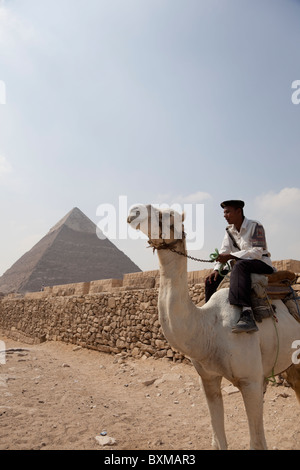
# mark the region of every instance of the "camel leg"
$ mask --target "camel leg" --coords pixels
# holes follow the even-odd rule
[[[224,412],[222,395],[221,390],[221,383],[222,377],[214,377],[209,379],[201,377],[204,390],[208,406],[210,412],[213,435],[212,440],[212,447],[217,450],[227,450],[227,444],[225,432],[224,421]]]
[[[239,385],[243,398],[247,415],[250,435],[250,449],[255,450],[266,450],[267,446],[265,438],[263,422],[263,395],[264,385],[263,380],[260,382],[252,382],[240,383]]]

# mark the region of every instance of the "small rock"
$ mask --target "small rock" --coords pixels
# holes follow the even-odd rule
[[[284,398],[288,398],[290,395],[284,392],[279,394],[276,396]]]
[[[136,347],[132,349],[131,354],[133,357],[138,356],[140,353],[140,349]]]
[[[69,367],[71,366],[66,363],[64,363],[63,362],[62,367]]]
[[[104,446],[108,446],[115,445],[117,440],[112,437],[107,436],[103,436],[99,435],[101,436],[96,436],[95,438],[100,445]]]
[[[155,447],[158,446],[160,446],[164,444],[164,442],[160,439],[157,440],[153,443]]]
[[[152,385],[157,379],[155,379],[157,378],[153,379],[142,382],[143,385],[148,386]]]
[[[0,386],[3,387],[7,387],[7,378],[3,377],[0,376]]]

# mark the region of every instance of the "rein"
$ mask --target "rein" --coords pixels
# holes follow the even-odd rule
[[[176,244],[178,240],[174,240],[173,242],[169,243],[167,243],[163,240],[160,244],[156,245],[153,240],[149,239],[148,242],[150,246],[148,246],[153,248],[153,251],[158,250],[167,249],[172,252],[185,257],[194,261],[200,262],[211,263],[215,262],[219,255],[219,251],[216,247],[215,252],[210,254],[210,260],[197,258],[187,254],[186,252],[177,251],[174,247],[172,246]],[[225,265],[223,264],[222,264],[219,270],[219,274],[224,278],[224,274],[221,273],[224,269]],[[227,264],[227,268],[230,272],[231,268],[228,262]],[[185,234],[183,231],[183,238],[185,238]]]

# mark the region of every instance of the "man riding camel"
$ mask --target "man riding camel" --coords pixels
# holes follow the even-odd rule
[[[229,297],[229,303],[242,308],[240,319],[232,330],[235,333],[245,332],[250,333],[258,331],[254,318],[251,306],[251,273],[264,274],[270,274],[274,272],[269,251],[268,253],[264,228],[260,223],[246,218],[243,211],[244,206],[244,202],[239,200],[229,200],[221,203],[224,212],[224,216],[228,224],[221,248],[212,273],[206,278],[205,289],[206,301],[208,301],[219,285],[223,278],[219,272],[223,265],[234,260],[230,278]],[[224,267],[223,276],[228,271]]]

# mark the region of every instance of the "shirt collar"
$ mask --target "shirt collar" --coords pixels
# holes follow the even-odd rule
[[[234,225],[234,224],[229,225],[230,230],[233,231],[238,234],[243,232],[243,231],[247,229],[249,222],[249,221],[245,216],[243,222],[244,223],[242,223],[240,231],[238,232]]]

